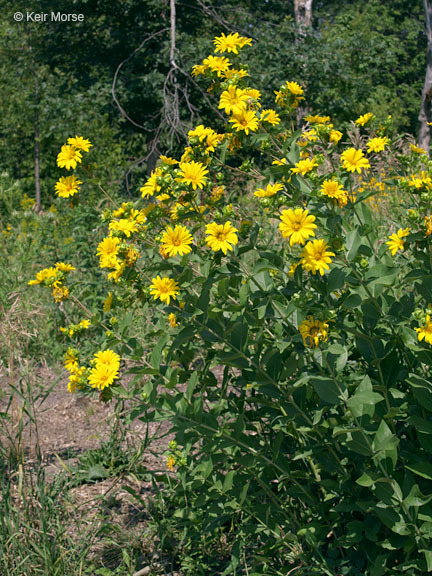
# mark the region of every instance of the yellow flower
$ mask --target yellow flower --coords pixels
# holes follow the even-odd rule
[[[176,317],[174,313],[170,313],[168,316],[168,319],[171,327],[173,327],[173,328],[177,326],[177,322]]]
[[[160,277],[159,275],[152,279],[152,283],[151,287],[150,294],[153,295],[155,300],[158,298],[167,304],[171,303],[170,302],[170,298],[177,299],[176,295],[180,292],[178,283],[174,279],[167,277]]]
[[[159,157],[163,164],[168,165],[174,165],[178,164],[178,161],[170,157],[169,157],[162,155]]]
[[[61,262],[57,262],[55,267],[59,270],[66,273],[76,270],[76,268],[69,264],[68,264]]]
[[[307,173],[313,170],[317,165],[315,158],[311,159],[309,158],[305,158],[307,159],[301,160],[295,164],[295,168],[292,168],[291,171],[293,173],[300,173],[304,176]]]
[[[286,81],[286,87],[292,95],[296,96],[300,96],[304,94],[304,89],[296,82],[290,82]]]
[[[63,355],[65,368],[70,372],[74,370],[77,365],[78,367],[78,355],[77,350],[74,349],[69,347],[67,351],[64,355],[64,357]]]
[[[430,315],[426,315],[426,324],[422,326],[419,328],[415,328],[415,332],[416,331],[418,336],[418,340],[421,341],[424,339],[427,343],[432,345],[432,324]]]
[[[220,250],[226,255],[228,250],[232,251],[234,245],[238,244],[238,238],[236,234],[237,229],[233,227],[229,221],[228,221],[223,224],[211,223],[206,226],[206,243],[212,250],[216,252]]]
[[[302,256],[301,264],[305,270],[310,271],[314,274],[318,272],[322,275],[324,274],[324,270],[328,270],[329,268],[328,264],[332,262],[330,257],[336,255],[332,252],[327,250],[328,246],[326,242],[322,240],[317,240],[309,241],[304,248],[301,256]]]
[[[242,110],[239,114],[235,114],[229,121],[237,131],[244,130],[247,136],[251,130],[253,132],[258,129],[258,120],[255,111],[251,110]]]
[[[369,153],[374,152],[378,152],[383,151],[388,143],[389,143],[389,139],[385,137],[377,137],[370,139],[367,143],[367,150]]]
[[[90,148],[92,145],[89,140],[82,137],[80,137],[76,136],[72,138],[68,138],[68,139],[67,143],[72,146],[73,146],[77,149],[86,152],[88,152]]]
[[[196,76],[204,74],[207,68],[207,67],[201,64],[202,65],[194,65],[192,68],[192,76],[196,77]]]
[[[174,471],[174,466],[176,465],[176,461],[173,455],[169,455],[167,458],[166,463],[166,465],[169,471]]]
[[[250,99],[257,100],[257,101],[261,98],[261,94],[259,90],[252,88],[248,88],[244,90],[244,92],[249,98]]]
[[[176,225],[174,229],[172,227],[168,226],[161,239],[163,250],[170,258],[179,254],[182,256],[191,252],[191,246],[193,239],[186,227],[182,226]]]
[[[194,190],[198,188],[202,189],[206,185],[208,177],[204,176],[209,172],[201,162],[190,161],[192,162],[181,162],[180,165],[181,172],[179,181],[187,184],[191,184]]]
[[[207,68],[214,72],[216,72],[219,77],[231,66],[231,62],[227,58],[223,57],[219,57],[210,55],[210,56],[203,60],[203,65]]]
[[[303,210],[300,208],[296,208],[295,210],[289,209],[282,211],[279,227],[283,238],[290,238],[290,246],[297,244],[303,245],[309,236],[315,236],[314,228],[318,227],[314,223],[316,217],[308,213],[308,210]]]
[[[432,234],[432,216],[425,216],[424,220],[424,224],[426,227],[426,232],[425,236],[428,236]]]
[[[254,193],[255,196],[260,198],[271,197],[284,188],[284,186],[280,183],[276,183],[274,184],[268,184],[266,188],[265,189],[261,188],[257,189]]]
[[[348,192],[343,189],[341,184],[335,180],[325,180],[322,184],[321,189],[321,193],[326,196],[335,200],[336,203],[341,207],[347,204],[348,198]]]
[[[57,157],[57,165],[61,168],[65,168],[68,170],[77,168],[77,163],[81,163],[82,159],[81,152],[73,146],[67,145],[62,146],[61,151]]]
[[[369,122],[369,121],[373,116],[373,114],[371,113],[367,113],[363,115],[362,115],[358,118],[355,120],[355,124],[363,126],[367,123]]]
[[[128,239],[134,232],[139,231],[139,226],[135,220],[127,219],[119,219],[121,220],[109,222],[109,229],[115,231],[123,233]]]
[[[149,196],[153,196],[153,195],[161,190],[161,186],[158,184],[157,179],[162,175],[161,168],[156,168],[151,174],[149,178],[145,184],[139,189],[142,194],[142,198],[145,198]]]
[[[56,182],[55,188],[57,195],[62,198],[67,198],[72,196],[78,192],[80,188],[81,181],[77,179],[74,175],[66,177],[61,177],[57,183]]]
[[[317,347],[320,341],[326,341],[328,338],[328,329],[329,327],[327,323],[316,320],[311,316],[308,316],[299,326],[299,330],[303,339],[304,346],[311,348]]]
[[[405,229],[399,229],[397,233],[390,235],[389,240],[386,244],[391,252],[392,256],[396,254],[398,250],[403,250],[405,241],[402,239],[409,234],[410,230],[409,227]]]
[[[342,132],[335,130],[331,130],[329,138],[330,142],[334,143],[335,145],[339,142],[343,135]]]
[[[417,174],[412,174],[406,181],[410,187],[413,187],[417,189],[420,189],[424,187],[431,191],[432,187],[432,180],[426,171],[421,171]]]
[[[116,237],[111,237],[111,236],[104,239],[98,244],[97,255],[100,256],[100,268],[115,268],[118,261],[117,256],[119,249],[120,239]]]
[[[357,171],[359,174],[361,171],[361,169],[366,169],[370,168],[369,160],[365,158],[363,152],[352,147],[343,152],[341,156],[341,161],[343,165],[343,168],[349,172],[353,172]]]
[[[250,97],[243,91],[235,86],[231,85],[228,89],[223,92],[220,97],[219,109],[224,109],[225,113],[228,114],[232,113],[235,114],[239,114],[246,109],[246,103]]]
[[[108,348],[107,350],[97,352],[94,357],[94,366],[90,371],[88,378],[88,382],[93,388],[97,388],[101,390],[111,385],[118,377],[120,365],[120,356]]]
[[[229,80],[235,77],[239,79],[245,77],[249,75],[247,71],[243,69],[236,69],[230,68],[232,69],[225,70],[222,75],[225,79]]]
[[[410,147],[412,152],[419,154],[427,154],[426,150],[425,150],[421,147],[414,144],[410,143]]]
[[[60,280],[56,281],[52,284],[52,294],[56,302],[60,302],[63,300],[68,298],[69,294],[69,289],[61,284]]]
[[[126,265],[125,263],[118,260],[116,260],[115,266],[113,271],[108,274],[108,278],[109,280],[113,280],[118,283],[125,269]]]
[[[220,37],[216,37],[213,41],[216,47],[214,52],[229,52],[227,53],[233,52],[234,54],[238,54],[238,49],[248,45],[252,45],[252,38],[242,37],[237,33],[231,33],[226,36],[223,32]]]
[[[310,123],[321,124],[325,124],[331,121],[329,116],[309,115],[308,115],[304,117],[304,120]]]
[[[106,313],[108,313],[112,307],[113,297],[111,292],[109,292],[107,297],[105,299],[103,305],[103,311]]]
[[[269,123],[274,126],[279,124],[280,122],[280,118],[278,114],[272,109],[261,110],[261,122],[264,121]]]
[[[36,274],[36,279],[32,280],[28,282],[28,285],[34,285],[41,284],[48,280],[48,284],[49,284],[57,277],[58,273],[58,269],[51,267],[42,270]]]

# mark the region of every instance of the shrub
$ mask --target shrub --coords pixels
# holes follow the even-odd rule
[[[432,194],[431,165],[423,149],[400,139],[390,142],[386,134],[391,123],[366,114],[356,119],[347,135],[336,130],[328,116],[306,115],[303,129],[296,129],[294,120],[305,93],[300,84],[291,80],[275,92],[279,112],[263,106],[261,94],[251,87],[237,52],[250,41],[232,34],[218,39],[215,53],[194,68],[195,76],[203,75],[220,96],[219,107],[229,116],[225,131],[199,126],[189,132],[189,144],[180,160],[164,157],[141,190],[143,200],[121,204],[102,214],[110,234],[97,245],[101,268],[107,270],[112,287],[100,315],[93,316],[88,340],[80,348],[76,340],[84,331],[73,329],[65,364],[71,373],[70,388],[88,394],[97,390],[102,401],[131,399],[130,419],[169,421],[175,439],[169,447],[167,465],[173,473],[160,526],[162,541],[177,539],[178,560],[187,574],[256,574],[348,575],[417,574],[432,571],[431,415],[432,265],[430,198]],[[73,290],[80,284],[52,267],[34,282]],[[120,370],[135,375],[128,385],[119,380]],[[236,159],[237,150],[248,151],[249,159],[239,164]],[[65,295],[62,307],[71,307]]]

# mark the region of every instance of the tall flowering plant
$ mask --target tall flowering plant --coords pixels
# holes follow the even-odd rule
[[[298,105],[305,97],[305,88],[291,80],[275,91],[273,103],[251,84],[248,70],[239,59],[251,40],[232,33],[215,38],[215,52],[193,68],[193,75],[207,83],[226,119],[224,129],[200,125],[191,129],[181,158],[161,157],[135,202],[125,202],[102,212],[107,234],[94,246],[110,286],[102,311],[92,315],[91,329],[73,330],[66,358],[70,390],[88,393],[97,388],[101,399],[126,398],[133,400],[132,418],[168,420],[175,438],[167,454],[167,468],[178,479],[169,495],[175,512],[172,516],[185,558],[200,557],[208,547],[203,533],[223,544],[206,555],[212,573],[299,574],[422,574],[432,571],[431,534],[432,364],[432,264],[431,165],[424,150],[412,143],[390,140],[391,117],[382,123],[368,111],[343,130],[336,129],[329,116],[307,115],[300,130],[293,125]],[[33,282],[51,287],[67,272],[59,266],[41,272]],[[79,159],[63,147],[59,164]],[[254,151],[253,159],[237,161],[242,152]],[[122,383],[122,373],[134,374],[130,384]],[[92,334],[99,350],[89,350]]]

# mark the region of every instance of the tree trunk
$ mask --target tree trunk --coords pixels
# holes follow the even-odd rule
[[[301,44],[304,40],[312,26],[312,6],[313,0],[294,0],[294,7],[295,19],[297,30],[297,44]],[[310,110],[307,105],[299,105],[296,115],[297,119],[297,125],[299,128],[302,124],[302,119]],[[304,69],[305,65],[304,63],[305,57],[301,56],[303,62],[301,67]]]
[[[418,137],[419,145],[429,153],[430,137],[430,128],[427,124],[427,122],[431,122],[432,118],[431,109],[432,87],[432,5],[430,0],[423,0],[426,22],[427,44],[427,59],[425,79],[422,96],[420,111],[418,119],[420,124]]]
[[[305,35],[305,29],[312,27],[312,4],[313,0],[294,0],[294,4],[295,20],[299,33]]]

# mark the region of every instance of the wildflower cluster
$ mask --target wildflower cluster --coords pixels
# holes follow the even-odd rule
[[[29,285],[44,285],[51,289],[54,298],[57,303],[69,297],[69,288],[64,283],[67,277],[70,272],[76,270],[72,265],[61,262],[57,262],[54,267],[45,268],[36,274],[36,278],[28,282]]]
[[[60,152],[57,157],[57,163],[58,167],[63,168],[67,170],[76,169],[78,164],[82,163],[82,153],[89,151],[92,145],[88,139],[84,139],[83,137],[76,136],[68,138],[67,144],[62,145]],[[73,197],[80,189],[80,185],[83,183],[73,174],[65,177],[61,177],[55,186],[55,190],[58,196],[62,198],[66,198]]]

